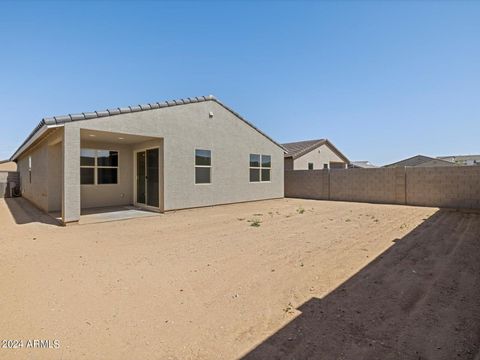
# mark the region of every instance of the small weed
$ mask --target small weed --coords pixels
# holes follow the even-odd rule
[[[261,213],[255,213],[257,214],[253,214],[253,216],[263,216],[263,214]]]
[[[252,219],[247,221],[250,222],[250,226],[255,227],[260,227],[261,223],[261,220],[256,218]]]
[[[344,220],[346,221],[344,222],[350,222],[352,221],[348,218]]]
[[[238,221],[243,221],[246,219],[244,218],[237,218]]]
[[[300,206],[297,210],[296,210],[298,214],[302,214],[306,211],[305,210],[304,208]]]
[[[287,306],[283,310],[284,312],[289,314],[293,314],[294,310],[293,306],[291,302],[289,302]]]
[[[401,224],[400,229],[402,229],[407,228],[407,224],[406,223],[402,223],[404,224]]]

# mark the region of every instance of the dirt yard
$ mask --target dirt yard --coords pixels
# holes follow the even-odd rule
[[[480,322],[480,214],[401,206],[285,199],[180,211],[159,216],[98,224],[59,227],[33,209],[25,209],[13,200],[0,200],[0,339],[23,340],[23,349],[0,349],[0,359],[364,359],[368,360],[411,359],[479,359]],[[59,349],[27,348],[27,341],[32,339],[59,341]]]

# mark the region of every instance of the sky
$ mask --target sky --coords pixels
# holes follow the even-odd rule
[[[328,137],[350,160],[366,160],[381,165],[419,154],[434,156],[480,153],[480,2],[474,1],[350,1],[278,1],[171,1],[118,1],[48,2],[0,1],[0,159],[9,158],[43,117],[212,94],[280,143]]]

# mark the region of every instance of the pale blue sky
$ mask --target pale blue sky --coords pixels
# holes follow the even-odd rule
[[[417,154],[436,155],[480,153],[480,2],[436,2],[430,1],[380,2],[297,2],[252,1],[236,2],[47,2],[0,2],[0,158],[8,158],[42,117],[187,97],[212,94],[233,108],[279,142],[285,142],[316,138],[329,138],[352,160],[369,160],[379,165]]]

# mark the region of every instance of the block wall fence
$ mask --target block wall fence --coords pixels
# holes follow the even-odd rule
[[[11,183],[15,183],[18,190],[20,183],[20,179],[19,174],[18,172],[8,171],[0,171],[0,198],[9,197],[11,193],[10,186]]]
[[[428,167],[424,168],[416,167],[361,169],[300,170],[285,171],[285,197],[291,197],[313,199],[362,202],[411,205],[452,208],[480,209],[480,166],[459,166],[457,167]]]

